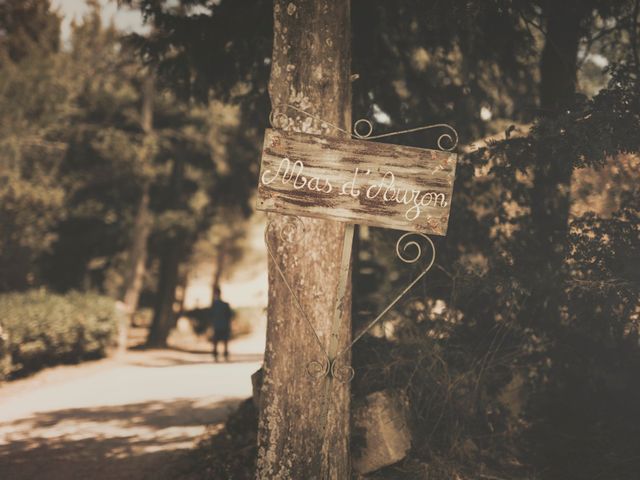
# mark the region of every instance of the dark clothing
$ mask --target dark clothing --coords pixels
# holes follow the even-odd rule
[[[229,304],[219,299],[215,299],[211,307],[210,313],[212,324],[214,330],[213,343],[213,355],[217,362],[218,354],[218,343],[223,341],[224,347],[224,354],[225,358],[228,358],[228,341],[230,337],[231,329],[231,322],[232,312]]]
[[[212,325],[215,332],[222,331],[230,332],[231,314],[231,309],[229,304],[219,299],[213,301],[211,308],[211,315]]]
[[[216,328],[214,331],[213,340],[214,342],[221,341],[225,341],[229,340],[230,336],[230,329],[222,329]]]

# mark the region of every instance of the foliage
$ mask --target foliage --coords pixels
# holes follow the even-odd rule
[[[56,182],[56,173],[66,146],[56,141],[54,132],[56,124],[68,106],[69,90],[67,86],[68,77],[59,74],[62,66],[55,52],[59,33],[59,18],[48,10],[48,1],[32,1],[26,2],[11,1],[1,4],[0,31],[6,32],[0,39],[0,110],[2,114],[0,121],[0,222],[2,229],[0,236],[0,262],[5,273],[0,277],[0,291],[12,288],[24,288],[33,282],[37,273],[34,264],[39,256],[50,249],[55,239],[53,226],[65,215],[61,208],[64,200],[64,191]]]
[[[58,186],[52,185],[47,177],[40,182],[35,182],[22,178],[17,174],[6,173],[0,176],[0,224],[2,224],[2,241],[0,245],[0,260],[3,265],[3,274],[0,280],[0,290],[6,290],[10,288],[25,288],[33,279],[34,264],[38,257],[50,248],[55,238],[52,228],[63,215],[60,209],[63,203],[64,193]]]
[[[577,95],[567,112],[538,118],[524,135],[511,128],[483,148],[476,148],[459,160],[448,237],[437,242],[438,261],[416,297],[391,314],[385,338],[358,345],[354,352],[356,397],[391,386],[406,391],[410,399],[414,449],[406,461],[370,476],[374,478],[423,478],[427,469],[430,478],[576,478],[634,478],[639,464],[627,447],[640,439],[640,430],[624,419],[636,419],[640,413],[637,388],[631,379],[639,366],[637,306],[640,300],[640,279],[628,266],[636,263],[640,237],[637,215],[640,197],[629,152],[639,152],[640,100],[637,64],[618,51],[617,58],[628,59],[608,69],[609,83],[592,98]],[[552,245],[562,253],[562,265],[552,272],[539,267],[555,253],[541,248],[536,232],[541,220],[533,215],[535,173],[563,162],[572,169],[575,188],[572,210],[583,214],[569,219],[570,230],[565,242]],[[363,262],[356,286],[357,311],[364,313],[359,322],[371,317],[411,275],[388,258],[397,234],[374,232],[372,241],[361,243]],[[580,195],[591,188],[580,180],[585,167],[597,169],[598,180],[611,189],[606,214],[587,213]]]
[[[197,236],[199,231],[206,228],[210,217],[208,198],[214,187],[215,173],[208,149],[208,125],[204,111],[179,102],[168,92],[160,92],[154,100],[154,132],[150,138],[141,127],[142,84],[149,72],[141,67],[133,52],[121,47],[119,33],[112,28],[103,29],[99,14],[95,12],[73,31],[72,46],[67,67],[74,68],[80,85],[74,101],[75,110],[64,136],[68,149],[61,166],[60,179],[67,193],[65,208],[68,216],[56,226],[58,239],[51,254],[43,261],[49,282],[62,289],[86,285],[87,273],[90,285],[99,288],[107,282],[112,293],[116,295],[122,278],[123,254],[128,248],[137,206],[144,183],[151,183],[151,208],[157,214],[152,235],[156,243],[179,236]],[[175,179],[175,171],[180,171],[181,179]],[[63,263],[65,275],[59,275]]]
[[[389,131],[443,121],[456,125],[464,152],[459,161],[448,237],[437,240],[437,264],[410,300],[393,311],[383,328],[366,337],[354,350],[356,398],[380,388],[404,389],[410,400],[414,447],[406,461],[376,473],[371,478],[470,478],[636,478],[640,395],[635,379],[640,370],[639,327],[640,196],[637,183],[640,118],[637,0],[546,1],[506,0],[441,2],[353,0],[354,114],[372,116]],[[0,278],[0,291],[48,282],[61,289],[91,285],[116,290],[142,185],[149,183],[155,222],[151,239],[152,271],[172,247],[182,262],[207,231],[215,237],[210,243],[239,235],[233,228],[210,228],[214,214],[225,222],[250,211],[248,201],[255,183],[260,135],[268,117],[267,84],[270,65],[272,2],[265,0],[122,0],[140,8],[153,27],[149,38],[133,35],[124,46],[113,29],[103,29],[95,13],[76,29],[70,52],[59,52],[53,37],[59,27],[45,0],[3,2],[4,20],[0,42],[0,222],[0,260],[8,273]],[[413,273],[397,265],[391,252],[397,233],[375,231],[360,238],[359,267],[355,274],[356,326],[364,324]],[[553,51],[546,22],[561,2],[579,31],[576,97],[561,99],[562,111],[543,111],[540,105],[544,50]],[[255,417],[247,413],[247,425],[235,430],[233,420],[207,449],[211,475],[252,469]],[[149,139],[140,128],[141,83],[149,67],[156,68],[165,91],[154,100],[155,134]],[[572,192],[570,215],[559,211],[540,217],[540,183],[560,197]],[[548,218],[569,232],[550,247],[539,234]],[[401,142],[418,146],[433,145],[437,132],[404,137]],[[544,174],[557,168],[572,173],[572,180]],[[495,136],[479,149],[471,144],[488,133]],[[133,44],[142,54],[145,67],[127,46]]]
[[[177,92],[187,98],[197,98],[204,101],[209,100],[213,89],[219,99],[229,99],[239,96],[246,97],[258,103],[263,102],[270,68],[272,20],[272,2],[261,0],[243,0],[212,2],[208,0],[182,0],[178,2],[163,0],[121,0],[121,3],[132,5],[139,8],[148,22],[155,28],[151,37],[133,35],[129,40],[142,51],[146,59],[158,64],[159,72]]]
[[[356,397],[391,386],[406,390],[411,400],[414,447],[408,460],[371,478],[424,478],[426,464],[430,478],[575,478],[609,478],[632,478],[639,466],[627,446],[638,442],[638,430],[624,424],[624,418],[637,419],[638,403],[630,372],[638,372],[638,276],[629,266],[638,262],[637,185],[625,159],[639,151],[640,109],[638,83],[638,3],[634,0],[561,2],[512,0],[434,2],[352,1],[354,112],[373,116],[389,130],[445,121],[455,125],[468,152],[459,161],[448,237],[437,241],[438,262],[415,298],[393,312],[383,339],[369,337],[354,350]],[[269,25],[235,21],[238,11],[267,12],[271,2],[185,0],[180,2],[135,1],[158,30],[153,41],[136,40],[145,53],[163,64],[166,78],[187,94],[247,92],[245,110],[259,112],[266,83],[264,67],[272,34]],[[356,326],[364,324],[408,280],[410,273],[394,264],[390,253],[397,234],[373,231],[370,239],[361,238],[355,289]],[[548,37],[548,22],[567,20],[578,28],[577,59],[562,59],[568,72],[562,80],[573,86],[573,64],[578,65],[576,97],[551,101],[568,109],[550,112],[540,108],[544,55],[559,48]],[[586,167],[612,190],[606,214],[588,213],[581,195],[592,187],[581,181]],[[545,209],[540,191],[565,199],[571,183],[553,170],[573,173],[575,192],[570,216],[560,208],[545,217],[535,213]],[[421,146],[435,144],[436,133],[404,137],[401,142]],[[543,236],[547,220],[558,223],[549,228],[570,234],[555,236],[551,252]],[[483,149],[469,144],[484,134],[499,134]],[[205,35],[211,56],[195,56]],[[596,63],[598,56],[611,66],[603,73]],[[559,459],[565,451],[572,458],[570,468]],[[259,126],[261,119],[253,116],[245,124]],[[248,40],[261,48],[246,49]],[[561,34],[572,26],[560,25]]]
[[[486,257],[490,250],[459,257],[455,270],[444,276],[432,271],[424,294],[418,294],[393,316],[384,339],[370,338],[358,346],[353,358],[356,375],[354,390],[357,398],[383,388],[395,388],[405,391],[410,399],[414,449],[407,461],[384,470],[370,478],[422,478],[426,468],[431,478],[476,478],[480,474],[501,478],[590,478],[594,471],[613,472],[597,478],[634,479],[638,466],[629,448],[640,435],[637,427],[639,391],[633,378],[640,367],[638,344],[640,282],[631,265],[637,264],[640,239],[637,197],[608,219],[588,214],[573,221],[567,276],[553,284],[567,293],[562,324],[528,323],[526,308],[538,300],[514,275],[518,270],[501,266],[494,257]],[[449,283],[449,299],[432,300]]]
[[[176,2],[163,0],[123,0],[119,2],[139,8],[153,29],[150,36],[130,35],[127,42],[140,51],[145,61],[156,66],[160,79],[180,98],[211,105],[213,115],[218,116],[214,110],[222,103],[241,106],[236,127],[215,132],[225,146],[227,161],[224,181],[220,183],[217,198],[219,206],[240,207],[246,216],[252,211],[249,203],[258,171],[257,159],[270,108],[267,95],[272,39],[272,2],[264,0],[244,0],[213,2],[206,0],[189,0]]]
[[[42,53],[52,52],[58,49],[60,41],[60,19],[51,9],[50,0],[4,0],[0,5],[0,57],[0,69],[4,66],[5,62],[17,62],[36,51]]]
[[[137,207],[144,185],[150,184],[151,208],[155,215],[151,240],[151,258],[162,254],[167,242],[180,239],[180,258],[185,260],[198,237],[208,229],[217,205],[238,200],[238,178],[246,177],[251,171],[236,162],[229,162],[224,174],[225,143],[232,140],[237,124],[227,125],[205,107],[178,100],[170,91],[162,90],[154,96],[154,135],[147,135],[140,124],[143,84],[149,73],[135,53],[121,43],[120,33],[112,27],[103,27],[98,6],[94,8],[80,23],[74,24],[69,50],[61,51],[29,48],[17,59],[4,61],[0,78],[0,108],[3,113],[0,123],[0,218],[3,226],[0,241],[0,259],[6,267],[0,277],[0,290],[22,289],[44,283],[58,290],[92,287],[119,296]],[[33,17],[33,25],[24,28],[14,25],[15,15],[6,19],[7,43],[13,42],[12,32],[34,31],[39,20]]]
[[[431,478],[475,478],[481,474],[491,478],[635,478],[639,465],[629,448],[640,436],[635,420],[640,415],[639,390],[632,379],[640,367],[639,330],[640,279],[632,266],[638,263],[640,244],[640,194],[633,178],[635,161],[625,153],[640,151],[637,135],[640,93],[635,72],[627,66],[612,69],[610,84],[592,99],[578,98],[574,108],[552,119],[541,119],[523,136],[496,141],[459,159],[450,228],[447,238],[438,242],[438,268],[431,271],[421,292],[391,317],[393,328],[384,339],[359,345],[353,355],[357,373],[354,386],[356,396],[390,386],[406,391],[410,399],[415,448],[406,462],[377,473],[370,478],[421,478],[427,465]],[[531,215],[533,165],[560,160],[573,163],[575,188],[574,210],[584,212],[582,173],[586,166],[598,168],[604,184],[614,187],[613,199],[599,214],[588,212],[572,218],[561,269],[539,275],[535,255],[534,219]],[[375,311],[390,295],[379,292],[397,289],[409,276],[385,259],[377,262],[378,277],[397,278],[390,286],[368,295],[364,310]],[[390,244],[394,236],[376,231],[373,245]],[[557,302],[557,317],[545,314],[544,302]],[[380,251],[365,243],[363,248],[379,259]]]
[[[114,343],[116,331],[116,317],[115,302],[111,299],[93,294],[83,294],[72,292],[65,295],[52,294],[43,290],[32,290],[24,293],[10,293],[0,295],[0,329],[2,333],[0,359],[8,360],[3,369],[2,378],[13,378],[27,374],[48,366],[64,363],[72,363],[104,356],[108,347]]]

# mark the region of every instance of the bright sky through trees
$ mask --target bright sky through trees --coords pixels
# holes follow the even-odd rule
[[[139,31],[143,29],[141,12],[123,7],[119,8],[115,0],[98,0],[103,7],[103,18],[106,23],[113,21],[120,30],[127,31]],[[51,0],[52,7],[63,15],[61,28],[63,41],[65,42],[69,39],[71,22],[75,19],[79,21],[82,17],[90,11],[90,7],[87,5],[85,0]]]

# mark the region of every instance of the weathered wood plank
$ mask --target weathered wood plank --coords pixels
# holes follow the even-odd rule
[[[334,138],[269,129],[265,134],[257,204],[258,209],[284,214],[306,216],[439,235],[446,235],[456,163],[455,153],[358,140]]]

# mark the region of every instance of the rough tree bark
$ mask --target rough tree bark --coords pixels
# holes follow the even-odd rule
[[[257,478],[274,480],[349,479],[349,385],[327,376],[313,381],[305,368],[310,362],[323,359],[323,353],[272,262],[270,262],[268,322],[263,385],[260,397],[259,443]],[[274,0],[274,39],[271,79],[269,89],[276,127],[330,136],[345,135],[329,125],[283,106],[289,103],[348,131],[351,120],[350,59],[350,2],[346,0]],[[344,243],[350,248],[353,229],[341,223],[303,218],[304,234],[289,242],[278,235],[286,225],[287,216],[269,214],[274,234],[269,236],[272,251],[297,295],[326,351],[347,345],[351,335],[351,294],[348,282],[340,313],[334,322],[335,302]]]
[[[143,285],[147,255],[147,244],[151,227],[151,217],[149,208],[150,194],[149,180],[145,180],[142,186],[142,193],[134,221],[132,241],[129,254],[129,263],[125,280],[125,289],[123,297],[125,313],[120,334],[120,349],[125,348],[126,338],[128,327],[131,323],[138,305],[140,295]],[[144,81],[142,95],[141,126],[144,133],[144,145],[141,151],[141,158],[143,165],[149,161],[150,151],[150,143],[153,133],[153,105],[155,93],[155,82],[154,77],[151,73]]]

